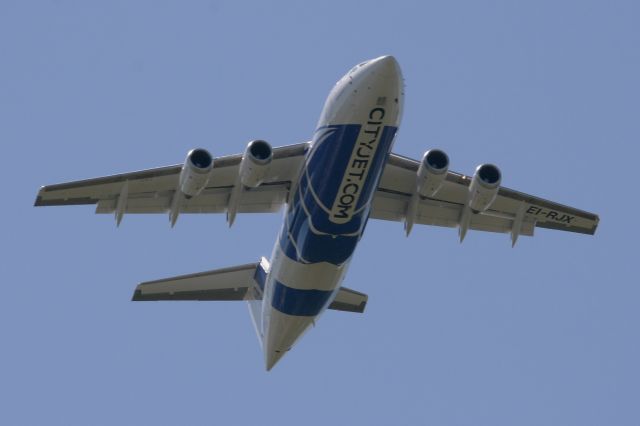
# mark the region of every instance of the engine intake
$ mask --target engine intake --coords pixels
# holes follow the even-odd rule
[[[188,198],[198,195],[206,186],[209,180],[213,166],[213,158],[207,150],[199,148],[189,151],[180,174],[179,185],[180,191]]]
[[[419,194],[424,197],[433,197],[441,187],[446,177],[449,164],[449,159],[447,155],[444,151],[437,149],[433,149],[426,152],[423,157],[417,172],[417,189]]]
[[[469,193],[468,204],[471,210],[476,213],[486,211],[496,199],[501,182],[501,173],[497,166],[490,164],[484,164],[477,167],[469,188]]]
[[[213,158],[207,150],[203,149],[193,149],[188,155],[187,157],[193,166],[200,170],[205,170],[210,169],[213,162]]]
[[[270,167],[273,155],[271,145],[263,140],[254,140],[249,143],[243,155],[239,169],[240,182],[243,186],[251,188],[257,187],[262,183],[266,176]]]

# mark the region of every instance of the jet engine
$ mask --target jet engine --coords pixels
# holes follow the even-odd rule
[[[424,197],[433,197],[440,188],[446,177],[449,164],[449,159],[446,153],[437,149],[433,149],[426,152],[423,157],[417,172],[417,189],[419,194]]]
[[[248,144],[241,161],[239,169],[240,182],[245,187],[254,188],[259,186],[267,175],[272,159],[272,148],[270,144],[263,140],[254,140]]]
[[[495,165],[489,164],[484,164],[477,167],[470,185],[469,190],[468,204],[471,210],[475,213],[482,212],[488,209],[494,201],[498,193],[501,181],[501,172]]]
[[[213,159],[211,155],[207,150],[198,148],[189,151],[181,171],[179,181],[179,185],[180,191],[184,194],[186,198],[190,198],[199,194],[206,186],[210,177],[213,166]]]

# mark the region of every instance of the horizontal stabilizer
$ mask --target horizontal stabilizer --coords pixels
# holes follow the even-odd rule
[[[334,301],[330,304],[329,309],[350,312],[363,313],[368,299],[367,295],[350,289],[345,287],[341,287]]]
[[[136,288],[132,300],[137,301],[224,301],[261,300],[269,265],[268,259],[262,258],[260,262],[186,275],[140,283]],[[363,313],[368,299],[368,295],[343,287],[338,292],[334,301],[330,304],[329,309],[342,311]]]
[[[262,299],[261,291],[268,267],[268,261],[263,258],[261,262],[220,269],[141,283],[137,286],[132,299],[134,301],[188,300],[195,301],[226,301]],[[252,289],[252,293],[247,293]]]

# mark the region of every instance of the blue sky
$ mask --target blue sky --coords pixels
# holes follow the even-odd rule
[[[253,2],[211,1],[5,1],[0,2],[0,138],[4,160],[1,251],[2,293],[0,300],[0,423],[15,425],[273,424],[596,425],[637,425],[640,421],[640,291],[637,278],[638,198],[636,170],[640,129],[640,5],[632,1]],[[244,303],[131,303],[133,287],[141,281],[250,262],[271,252],[282,215],[240,216],[231,230],[220,216],[182,216],[172,231],[165,216],[127,216],[118,230],[111,216],[95,216],[91,207],[32,208],[40,185],[180,163],[189,149],[202,146],[219,156],[240,152],[250,139],[263,138],[278,146],[310,139],[329,88],[355,63],[383,54],[395,54],[406,78],[405,116],[393,151],[416,158],[429,148],[440,147],[450,155],[453,170],[470,174],[478,163],[493,162],[502,167],[503,185],[600,214],[602,221],[595,237],[539,230],[534,238],[522,237],[513,250],[506,235],[470,233],[460,246],[455,230],[420,227],[407,240],[399,223],[370,222],[344,284],[370,295],[365,315],[328,312],[271,373],[267,373]]]

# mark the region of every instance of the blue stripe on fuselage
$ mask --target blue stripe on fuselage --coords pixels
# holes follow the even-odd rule
[[[289,315],[298,316],[314,316],[319,314],[322,309],[329,301],[334,291],[310,290],[304,290],[288,287],[278,281],[275,280],[273,296],[271,303],[272,307],[281,312]]]
[[[397,128],[385,125],[377,136],[375,154],[358,159],[358,165],[366,164],[368,175],[358,185],[359,200],[351,206],[350,219],[345,223],[336,223],[332,220],[330,211],[335,201],[344,178],[351,179],[346,173],[353,165],[349,164],[359,136],[362,129],[360,124],[330,126],[318,129],[314,138],[314,143],[300,177],[298,185],[286,215],[286,221],[280,234],[280,247],[289,258],[297,261],[307,263],[327,262],[336,265],[342,264],[350,258],[360,238],[369,215],[371,199],[381,177]],[[357,176],[353,176],[353,180],[357,182]]]

